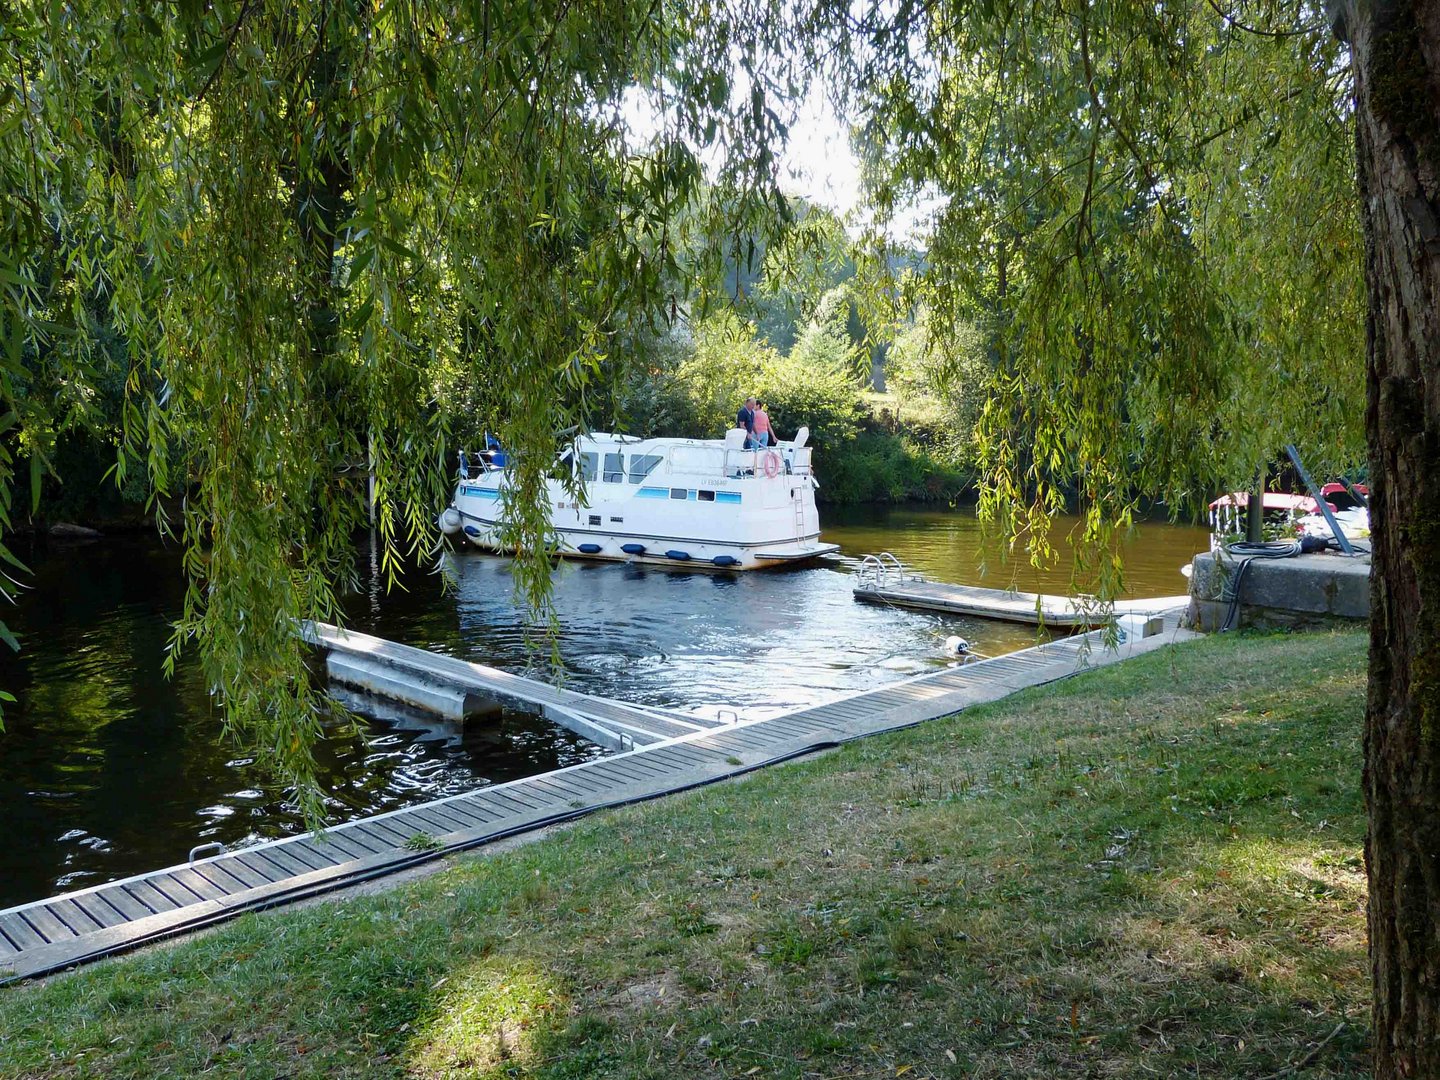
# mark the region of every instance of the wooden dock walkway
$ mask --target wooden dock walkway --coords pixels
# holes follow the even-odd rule
[[[877,585],[871,581],[856,586],[853,591],[855,598],[865,602],[1053,627],[1059,629],[1089,628],[1104,625],[1108,616],[1092,602],[1088,604],[1071,598],[977,587],[907,578]],[[1188,604],[1188,596],[1115,601],[1113,616],[1132,614],[1150,616]]]
[[[1119,654],[1103,650],[1098,633],[1070,637],[994,659],[957,666],[778,716],[687,732],[624,752],[548,773],[334,826],[318,834],[290,837],[190,861],[156,871],[0,911],[0,983],[39,976],[254,910],[270,907],[393,872],[438,857],[602,809],[684,790],[868,735],[908,726],[1124,658],[1186,636],[1170,613],[1164,634],[1128,641]]]

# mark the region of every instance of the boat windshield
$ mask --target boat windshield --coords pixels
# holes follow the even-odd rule
[[[629,466],[628,479],[631,484],[641,483],[661,462],[663,456],[656,454],[634,454],[629,457]]]

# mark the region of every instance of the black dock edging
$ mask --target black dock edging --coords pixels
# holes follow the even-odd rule
[[[220,922],[244,912],[270,908],[384,876],[449,855],[595,813],[705,786],[882,732],[902,729],[1147,651],[1187,633],[1179,630],[1132,643],[1124,656],[1104,651],[1098,632],[1047,643],[1019,653],[950,668],[773,717],[695,731],[555,771],[337,825],[316,834],[284,838],[0,911],[0,985],[40,976]]]

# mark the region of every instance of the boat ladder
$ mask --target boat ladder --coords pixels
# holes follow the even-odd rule
[[[903,563],[893,554],[887,551],[877,555],[867,554],[862,559],[858,575],[859,581],[857,587],[878,590],[885,587],[893,574],[895,585],[903,584],[907,579],[907,573]]]

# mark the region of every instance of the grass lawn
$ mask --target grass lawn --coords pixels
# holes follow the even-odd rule
[[[1365,639],[1354,635],[1225,636],[1167,649],[995,704],[731,783],[609,814],[500,856],[465,859],[444,872],[384,893],[241,919],[198,939],[0,994],[0,1076],[55,1076],[788,1077],[1327,1077],[1363,1075],[1367,1059],[1368,1012],[1359,777]]]

